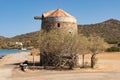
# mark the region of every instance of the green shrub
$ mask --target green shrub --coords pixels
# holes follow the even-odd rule
[[[120,52],[120,47],[112,47],[110,48],[109,48],[105,51],[110,52]]]

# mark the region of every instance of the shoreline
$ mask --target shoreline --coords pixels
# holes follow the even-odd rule
[[[29,50],[25,50],[13,49],[0,49],[0,58],[4,57],[6,55],[10,54],[14,54],[22,52],[29,52]]]
[[[21,61],[23,61],[27,59],[26,56],[27,56],[29,52],[18,52],[16,53],[12,53],[6,54],[1,56],[0,62],[1,64],[1,62],[5,64],[8,63],[9,65],[10,62],[13,63],[17,62],[15,63],[17,63]],[[5,61],[7,62],[4,62]],[[14,62],[12,62],[12,61],[13,61]]]

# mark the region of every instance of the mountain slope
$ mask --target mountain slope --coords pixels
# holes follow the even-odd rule
[[[22,47],[20,45],[16,45],[16,42],[22,42],[23,44],[22,48],[23,47],[28,47],[26,48],[31,47],[38,47],[38,42],[39,34],[38,36],[39,32],[37,31],[35,32],[33,32],[29,33],[16,36],[11,38],[7,38],[5,39],[0,41],[0,48],[5,49],[14,49],[18,48],[18,49]]]
[[[39,35],[38,37],[39,31],[35,31],[37,32],[33,32],[29,33],[16,36],[10,39],[12,40],[21,42],[28,41],[33,41],[38,40]]]
[[[78,32],[83,34],[87,36],[90,34],[94,34],[94,33],[104,38],[107,42],[111,43],[115,43],[120,42],[120,21],[118,20],[112,19],[110,19],[101,23],[86,25],[78,25]]]
[[[5,39],[5,37],[1,36],[0,37],[0,41]]]

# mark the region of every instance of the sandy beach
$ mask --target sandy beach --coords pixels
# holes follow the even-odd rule
[[[30,56],[28,52],[20,52],[22,53],[13,54],[9,54],[5,56],[1,59],[0,60],[0,80],[62,80],[60,79],[69,80],[120,80],[120,52],[118,53],[102,53],[97,55],[98,59],[98,62],[95,69],[89,69],[91,68],[85,69],[78,69],[66,71],[44,70],[37,70],[33,71],[23,72],[19,69],[17,68],[18,69],[14,68],[18,65],[15,64],[20,63],[26,61],[24,60],[32,61],[32,56]],[[39,61],[39,56],[35,56],[35,60],[38,61]],[[90,55],[86,55],[86,61],[88,60],[89,56]]]
[[[28,59],[26,58],[28,54],[28,52],[19,52],[21,53],[9,54],[5,56],[1,59],[0,60],[0,80],[9,80],[9,77],[13,76],[12,75],[13,70],[17,65],[15,64],[23,62]]]

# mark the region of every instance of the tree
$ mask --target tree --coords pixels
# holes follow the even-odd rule
[[[70,67],[71,68],[76,65],[77,65],[79,52],[80,52],[79,45],[80,47],[79,40],[81,38],[78,38],[78,35],[72,36],[69,34],[67,34],[59,33],[53,30],[52,30],[49,32],[41,31],[40,34],[40,39],[39,41],[40,45],[40,49],[42,53],[41,54],[41,61],[42,61],[41,63],[46,66],[50,66],[48,65],[52,66],[51,65],[58,68],[61,68],[61,66],[65,66],[66,65]],[[43,55],[43,59],[42,57]]]
[[[59,33],[53,30],[49,31],[50,32],[46,32],[42,30],[41,29],[40,36],[40,41],[39,39],[41,54],[41,64],[45,66],[43,67],[50,66],[54,66],[56,68],[60,68],[65,66],[69,66],[71,68],[75,66],[80,66],[78,62],[80,61],[79,56],[82,55],[82,67],[84,67],[84,58],[85,54],[91,53],[92,54],[91,59],[91,67],[93,68],[95,64],[96,54],[97,54],[103,51],[107,48],[107,44],[104,40],[104,39],[96,35],[91,35],[88,37],[83,36],[82,34],[76,35],[73,36],[69,34]]]
[[[96,54],[97,54],[104,51],[104,49],[105,51],[107,47],[108,49],[108,45],[104,40],[104,39],[100,37],[95,34],[92,35],[91,34],[88,38],[89,42],[89,49],[92,55],[91,58],[91,68],[94,68],[96,61]]]
[[[89,52],[89,43],[88,38],[84,36],[81,34],[78,35],[79,44],[78,49],[79,47],[79,55],[82,55],[82,68],[86,67],[84,65],[84,60],[85,54],[88,54]]]

